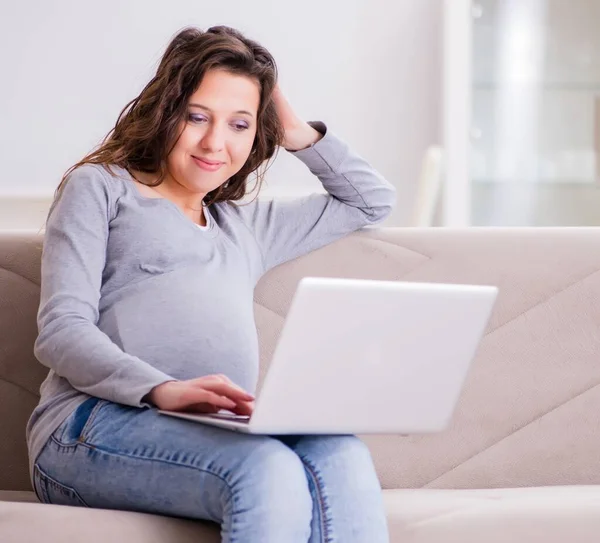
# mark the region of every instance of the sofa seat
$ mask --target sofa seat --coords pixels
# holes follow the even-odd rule
[[[600,540],[600,485],[583,486],[563,486],[496,489],[405,489],[384,491],[392,543],[562,543],[587,543]],[[0,492],[0,532],[2,543],[33,543],[43,539],[45,543],[57,543],[71,540],[89,543],[169,543],[219,543],[218,529],[210,524],[137,513],[87,509],[31,503],[37,501],[34,494],[29,492]]]

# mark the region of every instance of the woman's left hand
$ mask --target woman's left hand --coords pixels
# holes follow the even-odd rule
[[[323,136],[306,122],[301,119],[296,115],[291,106],[283,94],[278,84],[273,91],[273,99],[277,113],[285,133],[283,147],[289,151],[297,151],[306,148],[320,140]]]

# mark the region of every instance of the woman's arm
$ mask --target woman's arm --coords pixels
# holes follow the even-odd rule
[[[360,228],[381,222],[389,215],[396,202],[396,189],[362,158],[354,152],[321,123],[310,123],[324,135],[317,143],[305,149],[292,153],[298,158],[318,177],[328,194],[312,194],[299,199],[263,201],[257,200],[247,205],[240,205],[236,210],[252,232],[263,260],[263,273],[273,267],[326,245]]]
[[[388,182],[360,156],[350,150],[347,145],[328,130],[323,123],[307,123],[297,116],[278,86],[272,96],[285,133],[283,147],[300,159],[321,182],[328,194],[314,194],[295,200],[256,201],[251,204],[239,206],[237,211],[254,236],[263,261],[263,273],[275,266],[321,247],[365,226],[379,223],[387,217],[396,202],[396,192],[393,186]]]
[[[68,380],[73,387],[85,393],[115,402],[136,406],[142,405],[142,398],[154,387],[173,378],[138,358],[125,353],[98,328],[100,291],[113,204],[107,180],[101,170],[95,166],[87,165],[77,169],[72,173],[51,209],[47,223],[42,256],[41,297],[38,319],[39,334],[33,351],[40,362]]]

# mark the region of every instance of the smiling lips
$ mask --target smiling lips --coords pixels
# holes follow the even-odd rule
[[[212,161],[194,156],[192,156],[193,159],[197,166],[198,166],[204,170],[212,172],[216,171],[225,163],[217,161]]]

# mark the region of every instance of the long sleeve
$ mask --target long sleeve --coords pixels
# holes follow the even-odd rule
[[[70,382],[71,386],[87,394],[120,403],[136,406],[142,405],[141,400],[153,387],[173,378],[136,357],[126,354],[104,333],[97,327],[102,276],[105,262],[110,220],[113,204],[107,180],[99,168],[87,165],[74,170],[53,205],[48,217],[42,255],[41,298],[38,316],[38,336],[33,350],[39,361]]]
[[[263,273],[275,266],[319,248],[363,227],[379,223],[388,216],[396,201],[396,191],[392,185],[321,123],[311,123],[315,128],[324,134],[323,138],[309,148],[291,153],[305,164],[324,186],[327,194],[313,194],[289,201],[275,199],[271,201],[255,201],[251,204],[239,207],[242,218],[254,235],[263,261]]]

